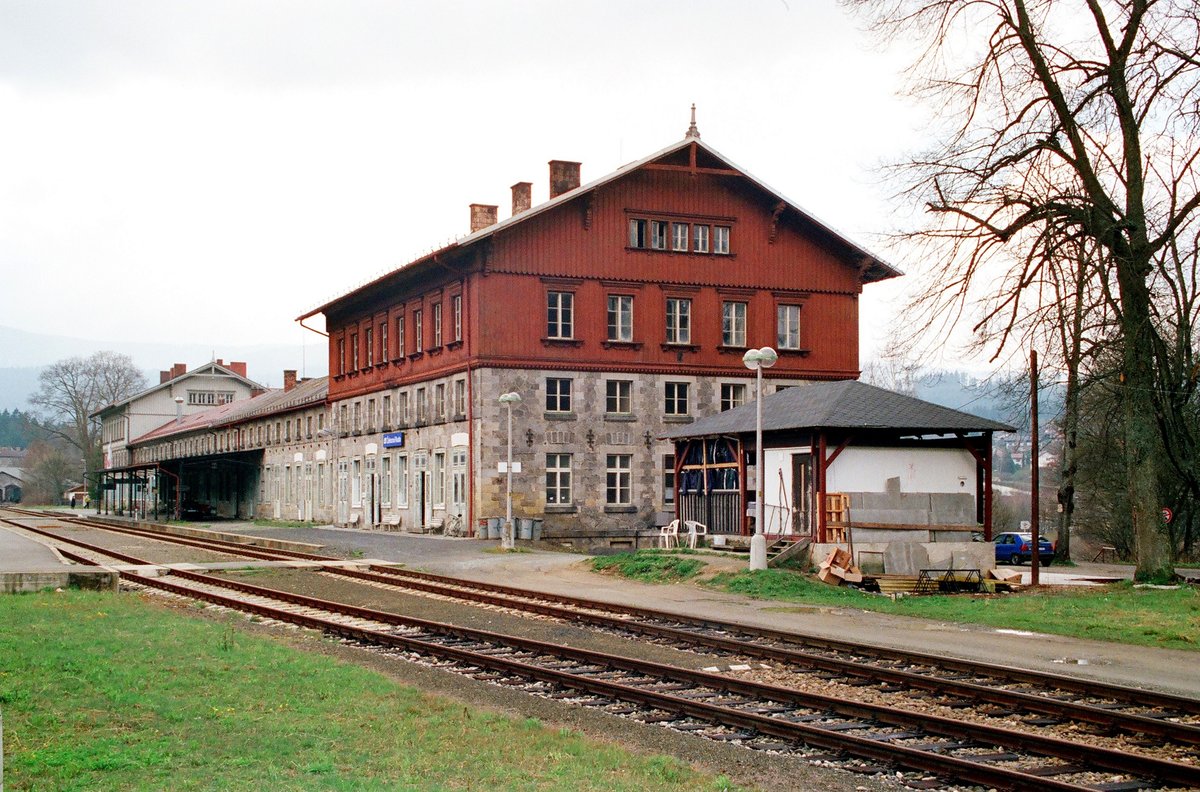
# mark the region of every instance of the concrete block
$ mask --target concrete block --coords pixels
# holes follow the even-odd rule
[[[914,530],[893,530],[874,528],[853,527],[852,536],[856,546],[861,542],[877,543],[900,542],[927,542],[931,540],[928,531]]]
[[[971,524],[976,522],[976,506],[974,497],[967,493],[935,493],[930,495],[931,505],[931,522],[935,524],[950,524],[954,525]]]
[[[925,544],[914,542],[893,542],[887,545],[884,554],[884,567],[887,574],[917,575],[921,569],[930,567],[928,551]]]
[[[893,509],[862,509],[857,511],[851,510],[850,518],[852,523],[871,523],[909,525],[924,525],[929,524],[929,512],[922,509],[909,510],[901,508]]]

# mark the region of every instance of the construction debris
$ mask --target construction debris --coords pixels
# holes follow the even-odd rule
[[[842,585],[846,583],[861,583],[863,579],[863,574],[860,568],[853,563],[850,553],[840,548],[834,548],[820,565],[817,576],[822,582],[832,585]]]

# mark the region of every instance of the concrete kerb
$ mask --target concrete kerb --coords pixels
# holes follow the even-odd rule
[[[239,533],[229,533],[215,530],[103,516],[88,518],[122,527],[127,526],[184,537],[204,539],[213,539],[269,549],[311,553],[315,554],[324,548],[324,545],[261,537]]]

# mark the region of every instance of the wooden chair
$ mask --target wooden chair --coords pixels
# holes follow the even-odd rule
[[[686,520],[684,524],[688,532],[689,547],[694,550],[697,545],[698,536],[707,535],[707,526],[694,520]]]
[[[675,519],[660,528],[660,547],[663,549],[669,549],[670,547],[678,545],[678,536],[680,525],[680,520]]]

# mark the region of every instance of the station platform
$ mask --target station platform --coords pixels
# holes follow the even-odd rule
[[[0,594],[29,592],[58,588],[117,589],[118,575],[115,570],[104,567],[88,567],[69,563],[52,547],[36,538],[0,524]]]

